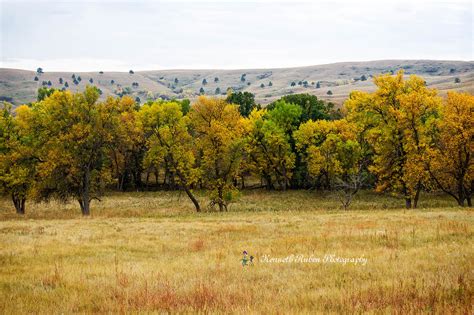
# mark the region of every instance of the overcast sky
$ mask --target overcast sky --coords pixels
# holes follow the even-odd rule
[[[220,68],[225,69],[303,66],[343,61],[357,61],[387,59],[428,59],[473,60],[473,5],[471,0],[424,1],[420,0],[388,0],[290,1],[126,1],[122,0],[84,1],[1,0],[0,67],[35,69],[40,66],[47,71],[138,70],[189,68]]]

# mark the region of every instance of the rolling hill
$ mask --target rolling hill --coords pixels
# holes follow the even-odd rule
[[[402,68],[407,75],[414,74],[424,77],[429,87],[439,89],[442,96],[449,90],[465,91],[474,94],[474,61],[395,60],[382,60],[384,61],[349,62],[294,68],[228,70],[162,70],[127,72],[103,72],[99,69],[95,72],[48,72],[46,68],[44,73],[38,74],[34,71],[0,68],[0,100],[5,100],[17,105],[35,101],[37,89],[44,83],[51,82],[51,87],[62,88],[68,82],[68,89],[75,91],[83,89],[87,84],[93,84],[102,90],[104,96],[127,94],[140,98],[142,102],[150,98],[177,99],[188,98],[193,99],[199,95],[202,87],[206,95],[224,95],[229,87],[236,91],[247,91],[255,94],[258,103],[267,104],[284,95],[295,93],[309,93],[341,105],[352,90],[373,91],[374,87],[371,77],[382,73],[395,72]],[[78,80],[78,84],[73,83],[73,74]],[[38,81],[34,80],[37,75]]]

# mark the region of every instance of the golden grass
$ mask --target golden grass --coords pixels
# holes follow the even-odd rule
[[[355,202],[352,210],[344,211],[328,196],[303,191],[275,192],[243,192],[241,200],[234,204],[228,213],[207,212],[200,214],[193,213],[192,206],[185,196],[170,192],[111,194],[100,203],[93,203],[92,218],[82,218],[75,203],[65,205],[51,204],[30,205],[24,218],[14,215],[8,200],[0,200],[0,313],[143,312],[264,313],[421,313],[419,312],[472,314],[474,291],[473,263],[474,259],[472,210],[455,207],[452,201],[444,197],[430,196],[423,199],[419,210],[401,210],[402,200],[364,192]],[[367,265],[327,263],[265,263],[260,259],[265,255],[272,257],[285,257],[292,254],[319,257],[329,254],[345,257],[366,257]],[[241,267],[242,250],[248,250],[257,259],[253,266]]]

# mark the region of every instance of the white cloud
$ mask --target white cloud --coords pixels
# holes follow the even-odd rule
[[[473,60],[472,7],[470,0],[438,1],[419,0],[379,1],[369,0],[351,1],[347,0],[323,1],[272,1],[268,0],[240,1],[223,0],[217,1],[184,0],[180,1],[129,1],[125,0],[59,1],[45,5],[45,1],[2,0],[0,37],[1,45],[1,66],[35,69],[39,66],[52,70],[107,70],[191,68],[261,68],[299,66],[341,61],[356,61],[380,59],[448,59]]]

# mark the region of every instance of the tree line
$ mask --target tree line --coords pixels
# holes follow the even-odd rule
[[[270,190],[305,189],[335,191],[344,208],[349,207],[354,195],[363,187],[404,197],[406,208],[416,208],[421,191],[441,191],[453,197],[460,206],[471,206],[474,187],[473,141],[474,137],[474,95],[450,92],[444,100],[437,95],[437,91],[426,87],[424,80],[416,76],[405,79],[402,71],[395,75],[381,75],[373,78],[377,90],[372,93],[353,91],[341,110],[308,94],[287,95],[263,108],[255,103],[254,95],[247,92],[229,93],[225,99],[200,96],[191,106],[189,101],[150,101],[141,106],[128,96],[99,99],[100,92],[90,85],[82,92],[42,90],[37,102],[19,107],[13,111],[10,104],[4,103],[0,118],[0,190],[10,195],[18,214],[24,214],[26,200],[45,201],[53,198],[63,201],[74,199],[78,202],[83,215],[89,215],[91,201],[100,198],[104,191],[113,187],[118,190],[147,189],[152,176],[161,187],[184,190],[198,212],[203,208],[194,191],[199,188],[207,192],[210,202],[209,207],[224,211],[251,180]]]

